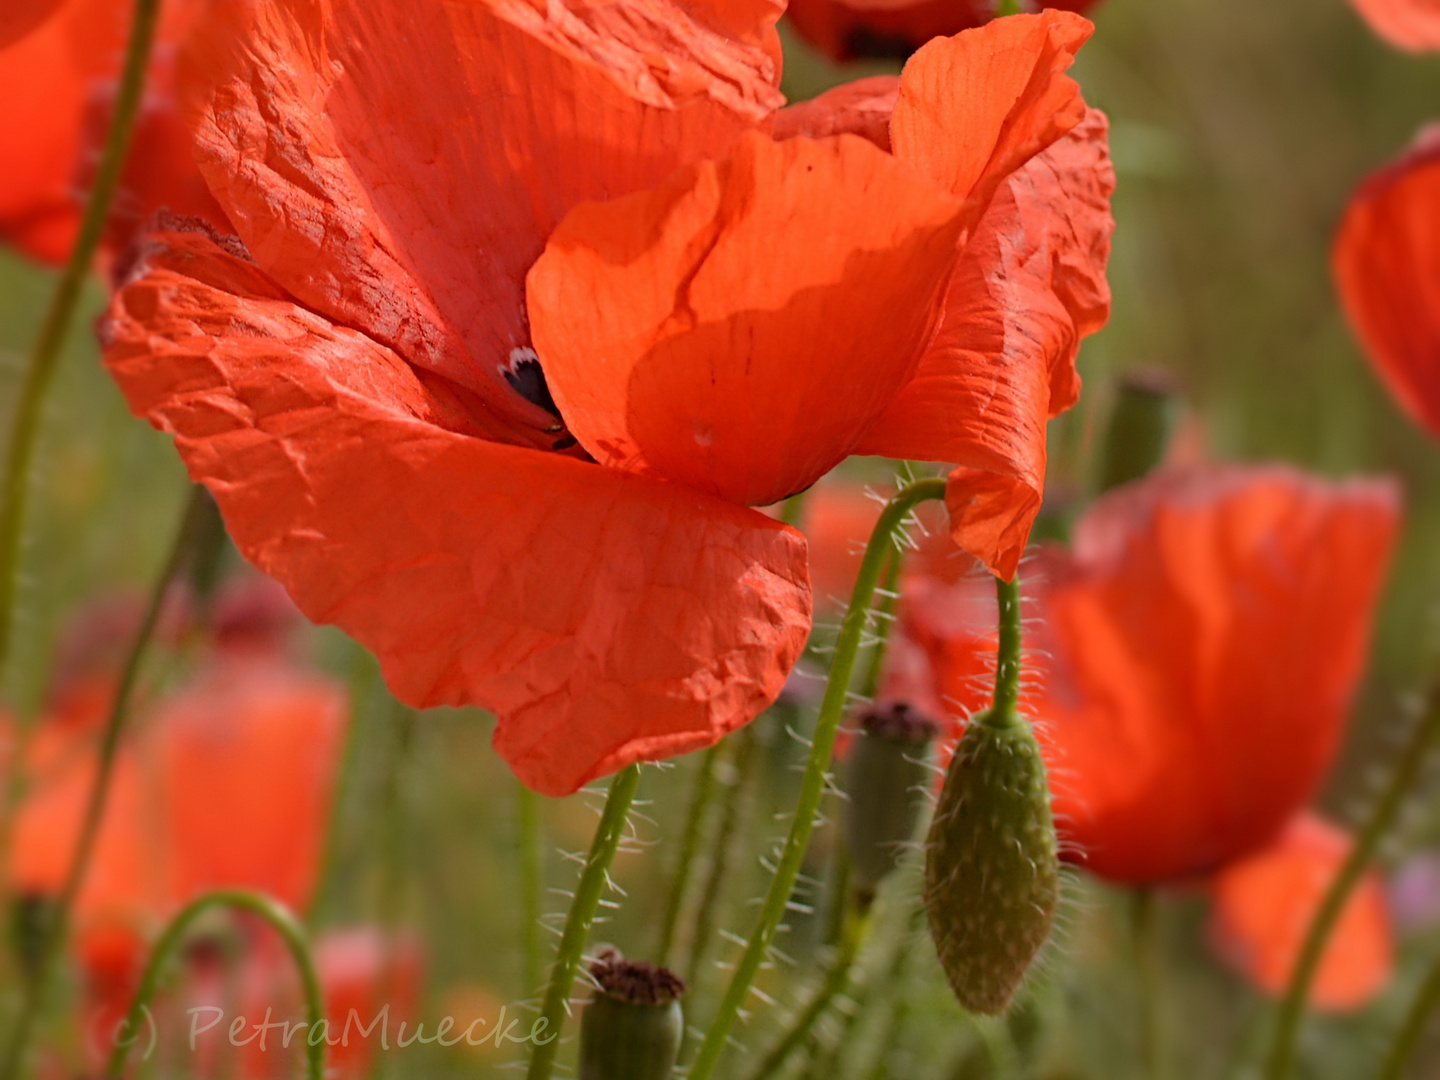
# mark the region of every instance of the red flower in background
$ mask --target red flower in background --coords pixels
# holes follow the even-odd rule
[[[906,58],[929,40],[985,25],[994,18],[998,0],[790,0],[786,12],[791,24],[800,35],[834,59],[842,61],[863,58]],[[1042,7],[1085,14],[1099,0],[1051,0]],[[1038,10],[1042,4],[1028,4],[1029,10]]]
[[[1423,130],[1412,148],[1400,159],[1369,177],[1357,190],[1346,209],[1334,245],[1332,264],[1341,300],[1365,352],[1403,408],[1433,436],[1440,439],[1440,126]]]
[[[1419,52],[1440,50],[1440,3],[1435,0],[1352,0],[1353,4],[1369,23],[1376,33],[1398,48]]]
[[[0,185],[0,238],[42,261],[59,264],[67,257],[80,222],[84,189],[93,178],[94,158],[104,141],[115,84],[122,65],[130,20],[130,6],[109,0],[64,0],[37,29],[5,48],[5,22],[0,21]],[[188,137],[174,115],[169,67],[174,48],[202,7],[202,0],[165,0],[147,94],[117,198],[118,223],[109,240],[122,244],[137,220],[165,206],[179,213],[212,215],[218,211],[201,184],[188,152]],[[22,0],[16,16],[30,10],[29,0]],[[10,17],[12,0],[6,0],[3,19]]]
[[[1334,760],[1366,655],[1370,623],[1399,525],[1398,493],[1389,482],[1366,480],[1333,485],[1286,468],[1213,467],[1156,476],[1115,491],[1095,503],[1076,525],[1072,551],[1050,553],[1028,590],[1037,620],[1029,645],[1045,657],[1029,690],[1054,788],[1057,821],[1087,868],[1108,879],[1130,883],[1174,881],[1213,870],[1263,846],[1314,795]],[[976,615],[938,592],[906,613],[911,635],[927,645],[944,695],[960,710],[982,708],[994,605]]]
[[[1269,846],[1222,869],[1211,883],[1210,937],[1222,959],[1266,993],[1277,996],[1286,990],[1308,930],[1325,895],[1348,855],[1354,839],[1346,832],[1307,812],[1293,819]],[[1374,870],[1368,872],[1347,902],[1323,952],[1309,998],[1319,1008],[1338,1011],[1357,1008],[1369,1002],[1388,983],[1394,968],[1393,935],[1381,877]]]
[[[922,50],[863,129],[884,145],[846,136],[771,139],[854,129],[837,99],[775,118],[774,5],[599,4],[539,16],[525,6],[339,2],[319,10],[283,0],[218,3],[194,44],[188,74],[199,165],[240,239],[173,227],[150,238],[106,322],[107,360],[135,410],[174,435],[193,476],[213,488],[236,543],[317,621],[338,623],[377,653],[393,691],[414,705],[479,703],[497,713],[496,748],[531,787],[559,795],[631,762],[698,749],[749,720],[777,695],[810,627],[804,544],[794,532],[749,509],[804,489],[852,452],[959,461],[951,498],[961,536],[1001,569],[1013,568],[1037,500],[1045,421],[1079,335],[1103,320],[1103,260],[1109,227],[1104,131],[1064,72],[1090,26],[1063,13],[1008,21]],[[972,322],[926,348],[941,311]],[[977,296],[941,295],[954,270],[974,282]],[[1074,129],[1082,133],[1034,164],[1025,163]],[[987,228],[1020,242],[982,244]]]

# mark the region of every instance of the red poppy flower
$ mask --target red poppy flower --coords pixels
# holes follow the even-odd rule
[[[1076,526],[1072,552],[1051,552],[1028,588],[1034,616],[1031,700],[1052,777],[1057,818],[1088,869],[1113,880],[1136,883],[1175,880],[1212,870],[1263,845],[1315,792],[1333,762],[1365,658],[1371,618],[1398,529],[1398,494],[1389,482],[1368,480],[1331,484],[1282,467],[1213,467],[1160,475],[1117,490],[1094,504]],[[947,631],[934,615],[917,608],[915,634],[929,634],[943,693],[961,708],[984,707],[978,663],[989,647],[958,618]],[[974,624],[994,626],[993,604]]]
[[[851,452],[892,452],[901,434],[885,410],[911,387],[962,235],[1016,169],[1083,119],[1083,102],[1063,71],[1090,28],[1077,17],[1050,13],[937,44],[907,69],[890,122],[896,153],[852,137],[770,139],[777,67],[764,49],[774,5],[595,4],[538,16],[524,5],[344,2],[319,8],[268,0],[217,4],[188,62],[200,168],[241,238],[170,227],[151,238],[106,324],[107,361],[136,411],[173,434],[193,476],[211,486],[242,551],[285,585],[311,618],[341,625],[376,653],[396,694],[414,705],[480,704],[499,715],[495,746],[528,785],[558,795],[629,763],[697,749],[747,721],[777,695],[810,627],[804,544],[796,533],[751,510],[808,486]],[[1040,181],[1022,255],[1049,264],[1056,282],[1092,253],[1058,252]],[[992,353],[989,375],[965,372],[992,391],[1026,363]],[[921,440],[929,458],[955,460],[940,436]],[[994,260],[994,289],[1011,287],[1010,264]]]
[[[40,260],[59,264],[67,257],[80,221],[83,190],[88,186],[108,122],[110,100],[121,68],[130,22],[131,6],[107,0],[63,0],[43,24],[8,47],[4,47],[4,23],[0,21],[0,162],[0,237]],[[122,216],[147,215],[164,206],[183,213],[214,212],[214,206],[196,185],[196,171],[185,150],[187,135],[171,117],[166,59],[201,8],[203,0],[166,0],[157,34],[156,65],[117,200]],[[6,0],[6,17],[14,0]]]
[[[985,25],[995,17],[997,0],[790,0],[786,12],[791,24],[800,35],[835,60],[843,61],[862,58],[906,58],[929,40]],[[1051,0],[1042,7],[1085,14],[1098,0]],[[1042,4],[1029,4],[1030,10],[1038,10]]]
[[[1440,125],[1423,131],[1410,151],[1395,162],[1369,177],[1358,189],[1346,209],[1333,249],[1332,264],[1342,303],[1366,353],[1404,409],[1434,436],[1440,439]]]
[[[1440,50],[1440,4],[1433,0],[1351,0],[1376,33],[1398,48],[1416,52]]]
[[[1310,923],[1354,844],[1351,835],[1308,812],[1293,818],[1271,845],[1223,869],[1212,882],[1211,939],[1221,957],[1265,993],[1279,996],[1287,987]],[[1311,991],[1311,1001],[1319,1008],[1338,1011],[1359,1008],[1374,998],[1388,984],[1394,965],[1392,930],[1380,874],[1370,870],[1348,900],[1326,946]]]

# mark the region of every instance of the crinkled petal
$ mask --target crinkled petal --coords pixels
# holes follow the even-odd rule
[[[1355,7],[1369,23],[1376,33],[1396,47],[1415,52],[1440,51],[1440,3],[1435,0],[1352,0]]]
[[[604,464],[664,477],[739,503],[763,506],[807,487],[855,450],[865,430],[910,376],[932,329],[939,294],[953,262],[959,227],[958,202],[866,141],[852,136],[777,141],[747,134],[724,161],[693,166],[652,191],[576,209],[557,230],[529,277],[530,316],[537,349],[559,411],[584,448]]]
[[[809,632],[809,605],[803,538],[775,521],[699,493],[560,456],[487,441],[466,433],[465,392],[418,375],[388,348],[297,305],[253,266],[197,233],[159,236],[113,305],[105,327],[107,363],[136,411],[173,435],[192,476],[214,492],[236,543],[252,562],[285,584],[302,610],[315,621],[338,624],[375,652],[396,695],[415,706],[479,704],[499,714],[496,747],[526,783],[547,794],[563,794],[636,760],[658,758],[708,745],[756,715],[777,695]]]
[[[899,78],[895,76],[875,76],[849,82],[807,101],[786,107],[776,114],[773,131],[777,139],[805,136],[818,138],[842,134],[854,134],[865,138],[887,152],[891,150],[890,123],[899,90]]]
[[[1080,338],[1100,328],[1108,317],[1110,296],[1105,274],[1113,225],[1109,204],[1115,181],[1107,149],[1107,123],[1103,114],[1092,109],[1085,122],[1010,177],[1000,188],[965,251],[946,292],[944,320],[914,376],[860,443],[859,453],[956,463],[947,495],[955,541],[1008,580],[1014,574],[1043,498],[1046,421],[1072,405],[1080,392],[1075,363]]]
[[[720,154],[738,132],[766,122],[781,100],[773,84],[774,63],[762,50],[697,23],[676,3],[632,0],[535,6],[518,0],[443,3],[438,0],[218,0],[205,34],[192,43],[187,66],[200,169],[259,265],[303,304],[477,393],[485,407],[480,423],[496,439],[547,447],[556,442],[556,417],[511,389],[504,373],[531,355],[522,280],[554,226],[574,203],[650,187],[685,162]],[[750,6],[704,3],[708,17]]]
[[[1351,835],[1308,812],[1298,815],[1270,846],[1222,870],[1212,882],[1211,940],[1223,959],[1263,991],[1277,997],[1287,989],[1306,934],[1323,900],[1354,845]],[[1373,869],[1366,873],[1345,905],[1327,941],[1311,987],[1310,1000],[1319,1008],[1338,1011],[1361,1008],[1379,994],[1391,979],[1394,967],[1393,933],[1381,877]]]
[[[1363,182],[1345,211],[1333,250],[1332,265],[1341,299],[1354,330],[1372,363],[1404,409],[1433,436],[1440,439],[1440,127],[1426,129],[1408,154]]]

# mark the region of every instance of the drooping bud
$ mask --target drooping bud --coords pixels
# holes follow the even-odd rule
[[[1035,956],[1049,935],[1059,901],[1059,862],[1045,767],[1033,732],[1011,707],[1000,707],[977,716],[968,727],[949,766],[928,837],[924,898],[931,934],[952,989],[963,1006],[975,1013],[1000,1014],[1006,1010]]]
[[[906,845],[912,842],[925,806],[925,792],[930,785],[929,748],[939,732],[938,724],[903,701],[869,707],[859,716],[861,731],[851,749],[844,773],[844,789],[848,798],[843,811],[844,833],[849,850],[854,884],[862,897],[871,897],[881,881],[897,867]]]
[[[625,960],[614,949],[606,949],[589,968],[598,988],[584,1009],[581,1025],[579,1080],[669,1080],[678,1058],[685,1026],[680,1001],[686,990],[684,982],[669,970],[643,962]]]

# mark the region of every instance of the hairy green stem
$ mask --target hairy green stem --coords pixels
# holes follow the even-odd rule
[[[1309,928],[1277,1016],[1266,1076],[1270,1080],[1287,1080],[1294,1068],[1297,1040],[1310,989],[1327,944],[1349,898],[1376,853],[1386,832],[1392,826],[1440,731],[1440,686],[1432,692],[1423,718],[1416,727],[1350,853],[1327,892]]]
[[[621,771],[612,782],[567,918],[558,952],[533,1036],[534,1047],[527,1072],[527,1080],[548,1080],[552,1073],[567,1003],[600,901],[609,882],[608,874],[626,828],[628,814],[639,783],[640,765],[634,764]]]
[[[315,964],[304,929],[293,915],[278,902],[262,894],[246,890],[218,890],[200,896],[189,904],[172,920],[152,952],[124,1023],[120,1029],[104,1074],[105,1080],[114,1080],[120,1076],[132,1047],[138,1042],[147,1020],[147,1015],[166,965],[177,951],[186,933],[203,915],[217,908],[227,908],[249,913],[265,921],[280,934],[291,954],[299,972],[306,1001],[306,1080],[323,1080],[327,1037],[314,1038],[323,1018],[323,998]]]
[[[681,842],[680,852],[661,926],[656,962],[662,966],[668,965],[675,941],[675,935],[683,909],[714,787],[715,774],[723,743],[717,743],[704,751],[694,781],[694,787]]]
[[[113,117],[96,176],[74,246],[60,278],[26,368],[11,429],[0,501],[0,673],[9,660],[21,547],[29,496],[30,472],[45,399],[78,303],[83,285],[95,257],[121,176],[141,103],[146,73],[153,47],[161,0],[136,0]]]
[[[183,570],[197,535],[202,531],[208,509],[202,489],[194,489],[168,559],[151,593],[145,613],[127,656],[99,747],[97,769],[63,887],[51,912],[41,945],[33,978],[29,981],[4,1057],[0,1061],[0,1079],[13,1080],[19,1069],[48,990],[49,979],[67,934],[70,913],[83,885],[107,803],[120,741],[143,660],[170,588]]]
[[[996,677],[993,700],[993,712],[997,715],[1007,712],[1014,712],[1018,704],[1022,666],[1022,622],[1020,593],[1018,578],[1007,581],[996,577],[999,625]]]
[[[860,697],[873,700],[878,690],[888,646],[888,640],[898,599],[897,586],[903,562],[903,553],[897,548],[890,553],[879,587],[880,599],[875,608],[876,613],[873,635],[874,639],[866,671],[859,690]]]
[[[752,724],[741,730],[728,740],[733,746],[733,777],[723,799],[720,819],[713,838],[709,868],[693,923],[689,962],[686,971],[687,981],[693,986],[698,984],[706,951],[712,936],[721,900],[726,894],[726,886],[730,879],[730,864],[735,845],[734,840],[747,816],[750,774],[756,746],[756,735]]]
[[[521,937],[523,952],[524,993],[528,995],[539,986],[543,977],[540,932],[543,885],[541,829],[538,796],[518,780],[516,795],[518,861],[519,867]]]
[[[790,830],[755,926],[714,1019],[690,1071],[688,1080],[709,1080],[717,1066],[737,1016],[770,949],[797,880],[826,787],[826,779],[840,722],[843,716],[859,648],[880,574],[893,546],[895,531],[919,502],[944,498],[946,483],[942,478],[919,480],[906,486],[890,500],[878,521],[866,549],[849,606],[840,631],[826,689]]]
[[[1378,1080],[1403,1080],[1407,1067],[1422,1042],[1431,1016],[1440,1004],[1440,959],[1433,963],[1414,998],[1402,1024],[1390,1046],[1378,1075]]]

